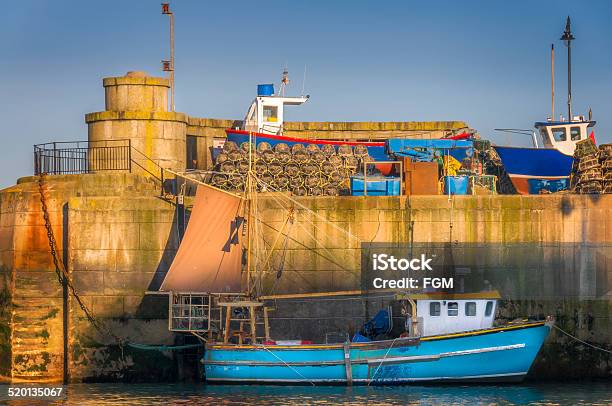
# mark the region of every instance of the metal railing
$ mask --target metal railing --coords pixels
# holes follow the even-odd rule
[[[126,171],[131,172],[132,166],[132,150],[130,140],[110,140],[106,141],[88,141],[54,142],[34,145],[34,175],[47,174],[53,175],[90,173],[100,171]]]

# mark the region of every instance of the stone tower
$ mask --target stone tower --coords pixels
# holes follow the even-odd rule
[[[119,140],[130,140],[132,148],[132,160],[143,166],[145,170],[154,174],[160,171],[156,166],[181,171],[185,169],[186,149],[186,130],[188,117],[186,114],[168,111],[168,91],[170,86],[169,79],[149,76],[145,72],[133,71],[121,77],[110,77],[102,79],[105,90],[105,111],[86,114],[85,120],[88,125],[88,138],[91,146],[107,144],[116,145]]]

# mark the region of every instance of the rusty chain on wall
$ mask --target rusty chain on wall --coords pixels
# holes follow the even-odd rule
[[[110,330],[104,323],[96,319],[77,293],[75,287],[70,279],[64,264],[62,260],[58,257],[57,250],[57,244],[54,233],[52,228],[45,196],[46,185],[45,180],[45,173],[39,174],[38,186],[40,194],[40,199],[50,251],[58,280],[61,286],[66,285],[84,313],[86,317],[96,330],[102,334],[113,338],[121,348],[123,352],[124,341]]]

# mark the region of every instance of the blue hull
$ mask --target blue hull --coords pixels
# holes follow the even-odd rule
[[[336,148],[340,145],[364,145],[368,150],[368,154],[376,161],[385,161],[389,159],[386,153],[384,142],[352,142],[305,139],[290,137],[272,135],[257,133],[253,133],[254,140],[253,142],[257,145],[262,142],[266,142],[273,146],[282,143],[292,146],[296,144],[304,144],[302,145],[313,144],[320,147],[326,144],[334,145]],[[227,140],[235,142],[238,145],[249,141],[249,133],[241,130],[226,130]]]
[[[562,153],[555,149],[533,148],[507,147],[494,146],[509,176],[518,192],[522,194],[530,194],[529,180],[564,180],[568,179],[572,169],[573,157]]]
[[[209,345],[204,356],[204,371],[207,382],[230,382],[346,384],[350,382],[358,384],[396,384],[426,381],[520,381],[527,373],[550,330],[550,325],[542,322],[521,325],[418,339],[401,339],[363,343],[352,343],[348,346],[336,345],[264,346]],[[349,355],[350,362],[345,360],[345,350]]]

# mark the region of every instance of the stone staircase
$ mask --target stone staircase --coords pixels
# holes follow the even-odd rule
[[[54,273],[47,271],[32,272],[26,271],[17,273],[13,295],[14,309],[12,332],[13,380],[18,381],[60,381],[63,376],[63,357],[62,290]],[[36,272],[36,277],[31,277]]]

